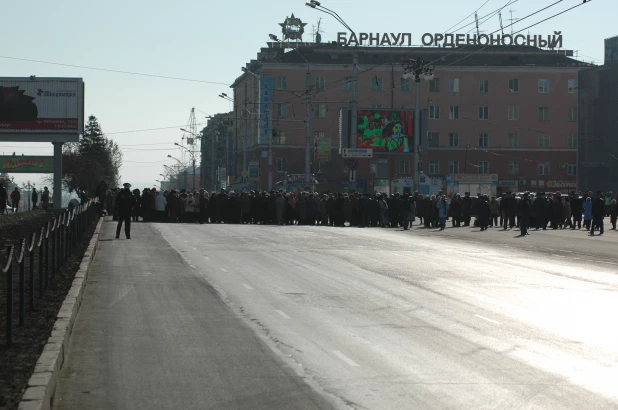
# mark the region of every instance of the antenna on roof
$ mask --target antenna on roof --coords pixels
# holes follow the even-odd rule
[[[480,36],[479,27],[478,14],[479,13],[475,12],[475,18],[477,34],[477,37]]]
[[[510,15],[510,19],[509,19],[511,31],[511,36],[512,36],[514,32],[513,29],[514,22],[515,22],[521,19],[517,18],[513,18],[513,12],[517,10],[509,10]]]
[[[502,36],[504,36],[504,30],[502,17],[501,12],[500,10],[499,15],[499,19],[501,30]]]

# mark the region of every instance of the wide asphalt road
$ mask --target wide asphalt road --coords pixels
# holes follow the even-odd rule
[[[299,383],[296,400],[316,407],[328,399],[330,406],[377,409],[595,409],[618,408],[618,258],[618,233],[609,230],[601,237],[590,238],[582,231],[540,231],[519,239],[519,232],[462,228],[443,231],[345,228],[291,226],[138,224],[127,248],[149,253],[156,261],[183,262],[182,270],[163,265],[164,276],[152,265],[140,266],[143,257],[109,261],[113,265],[131,263],[129,275],[145,275],[132,281],[149,290],[125,287],[125,301],[106,311],[110,322],[102,334],[92,334],[80,343],[75,333],[68,359],[102,366],[102,376],[105,386],[116,394],[123,389],[113,383],[126,382],[124,400],[145,384],[178,397],[202,397],[196,382],[178,392],[168,372],[189,381],[190,377],[174,363],[186,345],[192,353],[186,364],[192,373],[192,362],[206,356],[194,339],[201,332],[187,332],[183,322],[192,329],[204,327],[205,314],[188,308],[189,301],[199,305],[209,294],[207,282],[231,311],[237,313],[273,354],[262,348],[272,368],[285,373],[284,381],[296,383],[292,370],[316,392],[314,397]],[[242,394],[242,380],[222,379],[213,371],[199,377],[206,387],[215,382],[232,395]],[[66,373],[59,398],[75,398],[83,376]],[[167,337],[175,342],[137,358],[128,356]],[[161,320],[160,303],[171,318],[163,328],[151,328]],[[104,242],[98,261],[108,245],[117,250],[129,241]],[[88,292],[106,292],[114,281],[107,280]],[[158,288],[178,282],[184,285],[163,292]],[[105,403],[123,409],[122,402],[114,399]],[[87,340],[98,353],[84,352]],[[157,249],[148,249],[153,240],[159,244]],[[92,297],[87,293],[84,310]],[[125,331],[135,325],[135,334]],[[232,354],[223,348],[221,356]],[[299,408],[291,401],[287,408]]]

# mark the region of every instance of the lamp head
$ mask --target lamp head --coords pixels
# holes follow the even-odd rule
[[[277,36],[273,34],[269,34],[269,38],[274,41],[278,41],[278,37]]]
[[[314,8],[315,10],[316,6],[317,5],[310,3],[306,3],[306,6],[312,8]]]

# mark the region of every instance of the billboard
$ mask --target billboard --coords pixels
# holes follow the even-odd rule
[[[272,135],[271,112],[273,100],[273,77],[263,76],[260,79],[260,105],[259,111],[260,115],[259,122],[259,131],[258,144],[267,144]]]
[[[53,156],[0,156],[0,173],[53,173]]]
[[[331,139],[323,137],[314,137],[314,162],[329,162],[331,158]]]
[[[618,36],[606,39],[605,40],[605,64],[612,62],[618,61]]]
[[[77,136],[82,132],[84,124],[84,85],[82,79],[76,78],[33,78],[0,78],[0,138],[4,140],[24,141],[30,140],[29,135],[47,136],[48,140],[59,141],[52,136],[60,134],[71,135],[75,137],[69,140],[77,140]],[[45,137],[40,137],[39,141],[46,141]]]
[[[413,141],[414,123],[411,111],[399,110],[369,109],[371,110],[357,110],[357,148],[369,148],[376,152],[389,152],[406,153],[413,152]]]

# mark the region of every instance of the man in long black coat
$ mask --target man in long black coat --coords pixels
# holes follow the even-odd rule
[[[133,194],[130,189],[131,185],[127,183],[125,183],[119,193],[116,199],[116,207],[118,218],[118,222],[116,232],[116,239],[118,239],[121,231],[123,222],[125,223],[125,233],[126,239],[131,239],[131,217],[137,202]]]

